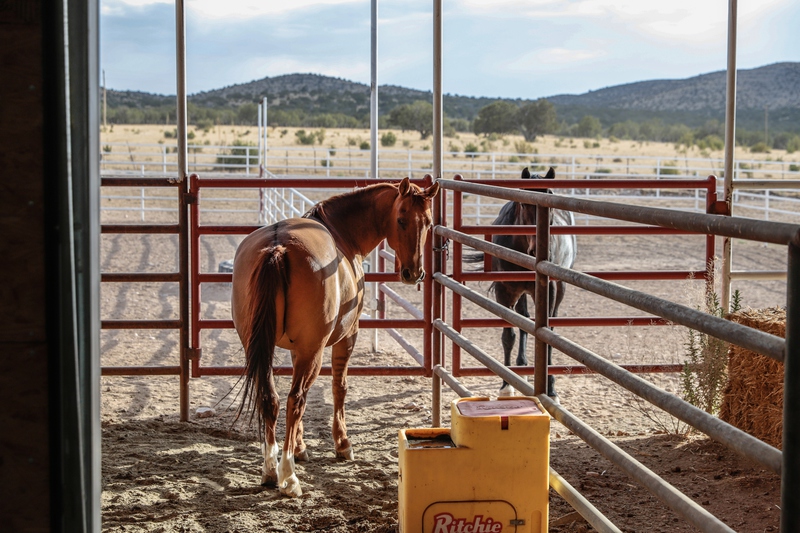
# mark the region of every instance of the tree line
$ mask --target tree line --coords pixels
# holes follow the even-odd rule
[[[710,119],[700,126],[692,127],[682,124],[669,124],[657,117],[639,121],[629,120],[604,124],[600,118],[587,113],[579,120],[569,122],[559,118],[555,106],[544,98],[535,101],[518,104],[500,99],[481,108],[472,120],[448,117],[445,107],[444,136],[453,137],[459,132],[472,132],[479,135],[506,134],[521,134],[528,143],[543,135],[550,134],[564,137],[621,139],[639,141],[668,142],[687,147],[697,146],[701,149],[720,150],[724,144],[724,123],[715,119]],[[369,113],[354,116],[343,113],[310,113],[300,109],[282,109],[277,106],[268,110],[268,125],[274,127],[342,128],[369,128]],[[397,105],[389,113],[379,116],[380,129],[398,128],[404,131],[417,131],[424,140],[433,133],[432,106],[429,101],[417,100],[412,103]],[[190,100],[188,107],[188,116],[191,123],[202,130],[218,124],[235,125],[257,125],[258,105],[252,102],[235,107],[216,108],[195,105]],[[122,105],[108,109],[107,122],[125,124],[174,124],[176,119],[176,107],[167,105],[139,107]],[[773,133],[736,128],[736,144],[757,151],[783,149],[792,152],[800,151],[800,135],[790,132]]]

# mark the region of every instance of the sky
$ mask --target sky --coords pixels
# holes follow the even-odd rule
[[[656,79],[682,79],[727,68],[728,0],[443,0],[443,54],[442,83],[444,93],[471,96],[532,99],[560,94],[578,94],[620,84]],[[314,73],[370,84],[370,0],[186,0],[187,88],[190,94],[290,73]],[[108,88],[166,94],[176,94],[174,0],[101,0],[100,30],[101,65]],[[378,0],[378,83],[431,91],[433,83],[433,1]],[[800,61],[800,3],[796,0],[738,0],[737,63],[741,70],[787,61]]]

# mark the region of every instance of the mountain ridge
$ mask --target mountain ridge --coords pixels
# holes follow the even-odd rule
[[[681,123],[695,127],[707,121],[724,119],[726,84],[726,71],[717,71],[681,79],[647,80],[606,87],[576,95],[562,94],[546,97],[555,107],[560,120],[574,124],[587,114],[596,115],[604,125],[631,120],[638,122],[655,119],[668,123]],[[241,110],[245,105],[251,109],[264,95],[268,98],[270,110],[311,116],[325,114],[348,116],[363,124],[369,115],[370,91],[368,84],[312,73],[296,73],[264,78],[189,95],[190,106],[200,108]],[[739,126],[754,129],[763,128],[765,113],[769,113],[770,124],[779,130],[800,131],[800,62],[781,62],[737,71],[737,122]],[[444,105],[446,118],[473,120],[481,108],[500,99],[519,105],[533,100],[444,94]],[[156,95],[142,92],[109,90],[109,106],[142,109],[175,105],[174,96]],[[432,92],[382,84],[379,88],[379,115],[387,115],[396,106],[420,100],[430,101]]]

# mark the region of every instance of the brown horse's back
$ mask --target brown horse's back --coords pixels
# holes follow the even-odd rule
[[[360,314],[363,283],[360,261],[350,261],[341,254],[327,229],[317,221],[310,219],[289,219],[273,225],[260,228],[246,237],[239,246],[234,263],[232,295],[232,311],[234,323],[243,343],[249,331],[251,300],[257,297],[251,284],[254,272],[258,268],[261,251],[276,246],[282,246],[285,250],[284,254],[285,268],[288,275],[287,293],[278,290],[275,299],[276,346],[291,350],[312,350],[317,348],[321,338],[324,345],[333,344],[350,333]]]

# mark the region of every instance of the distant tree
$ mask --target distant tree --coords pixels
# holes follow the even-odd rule
[[[240,106],[237,111],[237,123],[244,125],[253,125],[257,123],[258,119],[258,108],[256,104],[251,102],[249,102]]]
[[[519,108],[516,112],[516,124],[527,142],[534,142],[537,136],[554,132],[558,127],[556,111],[552,103],[544,99],[540,99]]]
[[[517,130],[516,114],[518,109],[516,105],[505,101],[497,101],[480,109],[473,123],[473,131],[475,134],[510,133]]]
[[[602,126],[598,118],[591,115],[586,115],[580,121],[575,129],[576,136],[581,137],[593,138],[598,136],[602,131]]]
[[[608,129],[608,134],[619,139],[624,139],[637,140],[639,137],[639,124],[629,120],[615,123]]]
[[[456,132],[471,132],[470,123],[467,119],[461,118],[454,118],[444,117],[445,126],[446,128],[448,123]]]
[[[409,104],[403,104],[394,108],[390,113],[388,123],[398,127],[405,131],[416,131],[420,133],[421,139],[425,139],[431,135],[433,127],[433,108],[431,103],[425,101],[419,100]]]

